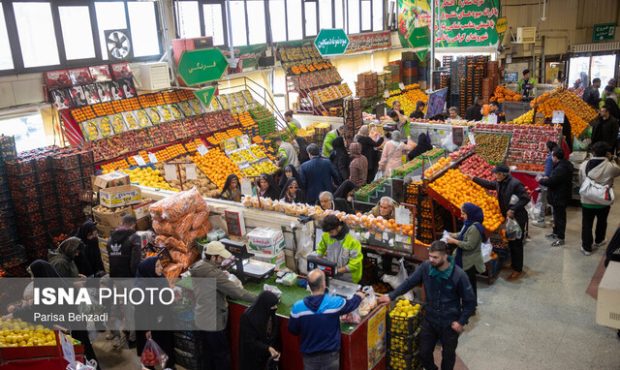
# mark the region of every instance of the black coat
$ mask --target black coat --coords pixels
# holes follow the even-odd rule
[[[379,147],[384,143],[384,138],[382,137],[376,142],[371,138],[367,136],[359,136],[356,141],[361,144],[362,148],[362,154],[366,157],[368,161],[368,165],[369,173],[374,170],[378,168],[378,163],[380,159],[380,154],[375,148]]]
[[[141,258],[141,250],[140,239],[134,230],[126,229],[117,229],[112,233],[107,245],[107,249],[109,257],[110,273],[110,277],[117,278],[132,278],[136,276],[137,268]]]
[[[469,121],[481,121],[483,117],[481,111],[482,107],[479,105],[475,104],[467,108],[465,116],[465,119]]]
[[[105,272],[99,247],[98,239],[91,240],[87,239],[82,241],[84,242],[85,246],[84,250],[76,257],[74,259],[80,273],[88,277],[90,277],[100,272]]]
[[[503,182],[489,181],[479,178],[474,178],[474,182],[485,188],[492,190],[496,190],[499,205],[501,213],[505,217],[509,209],[515,212],[515,218],[522,228],[527,224],[528,216],[525,206],[530,202],[530,198],[524,186],[521,182],[509,175]],[[514,205],[510,205],[510,202],[512,195],[517,195],[518,201]]]
[[[553,206],[567,206],[572,197],[572,184],[573,166],[568,160],[560,160],[554,167],[550,176],[546,179],[541,179],[538,183],[549,188],[548,195],[548,201]]]
[[[333,151],[331,155],[331,160],[338,172],[340,176],[340,182],[349,179],[349,168],[351,160],[344,143],[344,138],[338,136],[333,142]]]
[[[606,120],[604,120],[600,117],[592,123],[592,128],[593,126],[591,140],[593,145],[594,143],[602,141],[608,143],[615,154],[615,149],[617,145],[617,140],[619,129],[619,125],[618,120],[611,116]]]
[[[298,158],[300,165],[304,163],[310,159],[307,150],[308,143],[307,142],[304,138],[298,137],[294,139],[298,143],[299,151]]]

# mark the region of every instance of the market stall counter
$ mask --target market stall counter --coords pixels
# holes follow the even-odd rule
[[[374,309],[357,324],[341,324],[341,349],[340,356],[341,370],[358,370],[362,369],[377,370],[386,370],[385,343],[387,306],[379,306]],[[277,312],[279,320],[282,349],[279,370],[298,370],[303,368],[302,356],[298,337],[292,335],[288,330],[288,322],[291,309],[295,302],[309,295],[306,289],[296,285],[289,287],[278,284],[277,286],[282,292],[281,300]],[[233,369],[237,368],[239,333],[239,325],[241,316],[248,306],[247,302],[237,301],[232,301],[229,307],[229,324]],[[262,282],[249,282],[244,285],[245,289],[258,295],[263,289],[263,285],[267,284],[275,286],[275,276]]]

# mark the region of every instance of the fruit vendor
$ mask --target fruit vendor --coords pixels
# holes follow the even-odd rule
[[[396,125],[397,130],[401,133],[401,137],[408,137],[410,133],[410,124],[409,119],[405,116],[401,114],[398,113],[398,111],[393,110],[389,113],[389,117],[393,120]]]
[[[290,164],[296,168],[300,167],[299,166],[299,162],[297,152],[292,144],[288,142],[283,140],[280,136],[277,136],[274,141],[274,143],[278,148],[278,154],[280,168],[284,168]]]
[[[455,352],[458,344],[458,339],[473,312],[476,306],[476,299],[466,273],[456,265],[454,259],[448,255],[448,246],[443,241],[435,241],[429,248],[429,260],[421,264],[409,278],[388,295],[383,295],[378,300],[380,304],[387,304],[422,283],[424,287],[426,299],[425,307],[426,312],[421,326],[419,352],[421,363],[424,369],[438,369],[434,362],[434,352],[437,342],[442,341],[442,360],[441,369],[453,369],[456,358]]]
[[[289,110],[289,111],[285,112],[284,116],[285,120],[287,123],[289,130],[291,130],[294,136],[298,135],[297,134],[297,131],[302,127],[299,121],[293,117],[293,111]]]
[[[333,150],[333,140],[342,135],[341,129],[340,128],[329,131],[324,138],[322,149],[322,156],[326,158],[330,158],[330,156]]]
[[[362,263],[363,257],[361,247],[361,243],[350,234],[348,226],[334,215],[329,215],[325,217],[322,226],[323,234],[316,251],[318,255],[324,257],[337,265],[336,275],[337,279],[357,283],[361,280],[362,274]]]
[[[389,197],[385,196],[379,200],[377,205],[371,209],[368,213],[376,217],[380,216],[387,220],[395,219],[395,210],[398,204],[395,200]]]
[[[530,69],[525,69],[522,73],[523,77],[518,81],[518,92],[525,97],[532,97],[535,95],[533,91],[535,89],[537,82],[536,78],[530,77]]]

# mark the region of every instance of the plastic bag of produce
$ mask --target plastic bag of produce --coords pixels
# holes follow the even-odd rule
[[[453,140],[453,136],[451,132],[448,135],[441,140],[441,147],[445,149],[450,152],[452,152],[458,149],[458,145],[454,144]]]
[[[150,367],[161,366],[162,368],[165,367],[166,361],[168,360],[168,356],[161,348],[153,339],[149,338],[146,343],[142,352],[141,357],[141,361],[142,365]]]
[[[178,193],[163,199],[151,205],[150,210],[153,220],[166,220],[173,223],[177,221],[188,214],[193,213],[208,212],[208,208],[206,202],[195,187],[190,190]]]
[[[399,259],[399,271],[397,275],[397,286],[398,286],[406,281],[408,277],[408,274],[406,269],[404,265],[404,258]],[[415,299],[414,298],[414,296],[411,290],[402,296],[406,299],[411,300]]]
[[[493,251],[493,247],[491,243],[487,240],[487,242],[482,243],[481,247],[481,251],[484,263],[485,263],[491,260],[491,255]]]
[[[518,223],[515,219],[511,218],[507,218],[505,223],[506,237],[509,240],[516,240],[521,238],[522,236],[522,230]]]

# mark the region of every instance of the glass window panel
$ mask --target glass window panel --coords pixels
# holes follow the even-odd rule
[[[96,2],[95,6],[99,30],[99,34],[101,46],[102,57],[104,60],[108,60],[107,43],[106,45],[105,32],[107,30],[122,29],[127,29],[124,4],[123,2]]]
[[[382,31],[384,28],[384,0],[373,0],[372,14],[373,20],[373,31]]]
[[[590,63],[590,57],[574,57],[570,59],[569,66],[569,73],[568,86],[573,86],[578,78],[581,82],[579,86],[584,88],[588,86],[591,79],[589,75]]]
[[[320,29],[325,29],[332,28],[332,0],[319,0]]]
[[[364,31],[370,31],[372,28],[371,1],[369,0],[362,0],[361,7],[361,13],[362,19],[361,30]]]
[[[44,126],[41,114],[37,113],[31,113],[23,116],[0,120],[0,134],[14,136],[15,140],[16,148],[18,152],[39,148],[48,145],[48,141],[45,133]]]
[[[0,70],[8,70],[14,68],[12,57],[7,29],[3,9],[0,5]]]
[[[135,57],[139,57],[157,55],[161,53],[160,48],[158,31],[156,17],[155,6],[155,2],[141,2],[133,1],[127,3],[130,23],[133,52]]]
[[[55,65],[60,63],[50,3],[40,2],[36,3],[13,3],[16,24],[24,65],[27,68]]]
[[[601,82],[601,87],[599,88],[599,92],[602,96],[602,94],[607,83],[610,79],[614,78],[614,74],[616,66],[616,55],[599,55],[595,56],[592,56],[591,65],[591,75],[590,81],[595,78],[600,78]]]
[[[221,4],[209,4],[203,5],[203,9],[205,28],[205,36],[209,36],[213,37],[213,41],[214,45],[224,45],[224,30]]]
[[[232,36],[232,41],[234,46],[240,46],[247,45],[247,34],[245,12],[245,8],[244,1],[230,1],[230,13]]]
[[[302,0],[287,0],[287,10],[288,32],[288,40],[299,40],[303,38]]]
[[[342,2],[345,0],[335,0],[334,13],[335,11],[335,27],[333,28],[339,28],[344,29],[345,27],[344,3]]]
[[[251,26],[249,34],[249,44],[262,44],[266,43],[266,21],[264,4],[264,0],[255,0],[246,2],[247,6],[248,19],[251,19]]]
[[[272,42],[279,42],[286,41],[286,13],[285,9],[284,0],[270,0],[269,6],[271,33]]]
[[[175,1],[176,7],[176,15],[177,31],[180,38],[193,38],[201,36],[199,13],[199,3],[196,1]]]
[[[303,5],[305,5],[305,36],[317,36],[317,11],[316,6],[317,6],[316,2],[307,2]]]
[[[348,21],[348,33],[353,34],[360,33],[360,7],[359,0],[348,0],[348,11],[347,15]]]
[[[65,52],[67,60],[73,60],[95,58],[95,49],[92,32],[89,9],[87,6],[61,6],[58,7]]]

